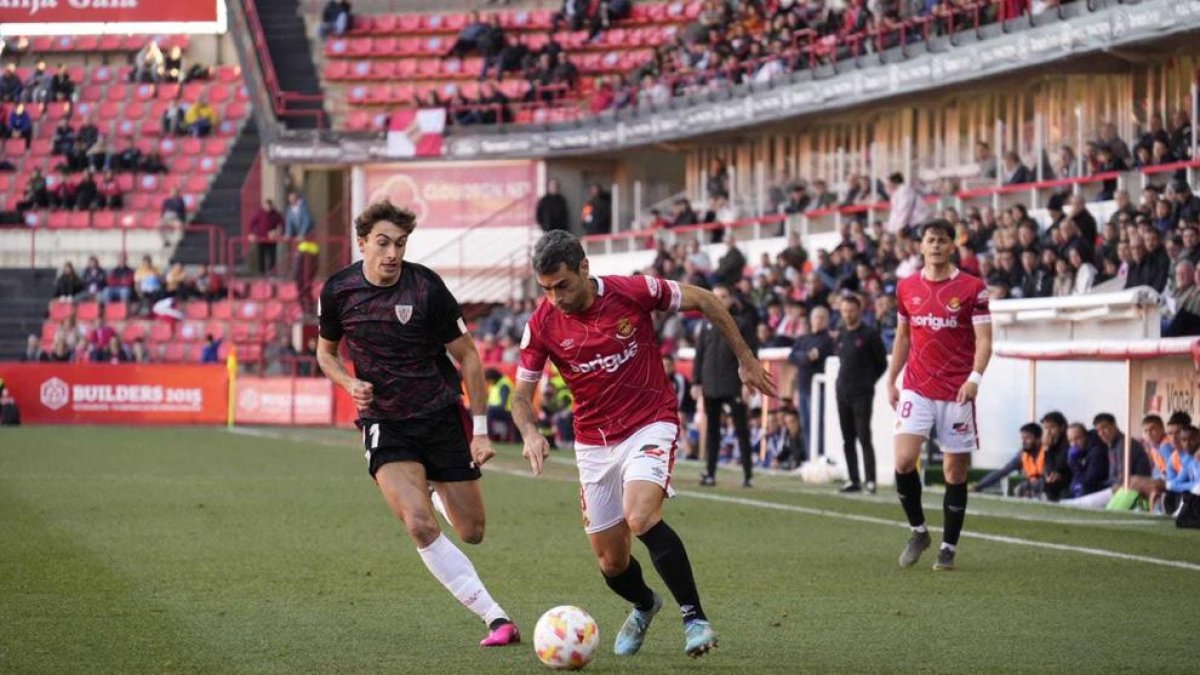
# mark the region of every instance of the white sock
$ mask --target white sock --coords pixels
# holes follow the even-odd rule
[[[417,549],[420,556],[431,573],[452,595],[489,625],[495,620],[508,617],[506,613],[491,597],[468,558],[443,534],[439,534],[438,538],[427,547]]]
[[[443,518],[447,524],[454,526],[450,518],[443,502],[439,494],[435,491],[431,491],[430,495],[433,507]]]
[[[956,546],[948,543],[943,542],[941,545],[941,549],[945,549],[955,553]]]
[[[924,524],[917,526],[910,529],[915,533],[924,533],[928,531],[927,526]]]

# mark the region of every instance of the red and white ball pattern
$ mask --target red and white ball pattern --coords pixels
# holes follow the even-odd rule
[[[595,620],[585,611],[577,607],[564,605],[553,608],[544,613],[537,623],[534,632],[534,647],[539,660],[548,667],[559,670],[578,670],[589,664],[594,658],[599,640],[599,631]]]

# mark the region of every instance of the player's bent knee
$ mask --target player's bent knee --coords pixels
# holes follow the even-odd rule
[[[456,525],[455,530],[459,537],[464,543],[473,545],[479,544],[483,541],[485,533],[485,528],[483,522],[473,522],[460,525]]]
[[[627,551],[622,555],[604,553],[597,556],[598,565],[603,575],[607,577],[611,577],[619,575],[627,569],[630,563],[630,557]]]
[[[406,528],[411,539],[420,547],[425,547],[430,545],[440,536],[441,532],[435,519],[430,516],[413,516],[405,521]]]
[[[625,516],[627,525],[634,536],[640,536],[656,525],[662,518],[654,513],[649,514],[629,513]]]

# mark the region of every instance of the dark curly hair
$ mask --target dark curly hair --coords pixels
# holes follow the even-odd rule
[[[376,222],[385,221],[393,224],[410,234],[416,226],[416,217],[413,212],[405,208],[395,206],[388,199],[376,202],[367,207],[354,221],[355,232],[359,238],[365,238],[369,235]]]

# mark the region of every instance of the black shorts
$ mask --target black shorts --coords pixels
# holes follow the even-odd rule
[[[472,458],[467,430],[468,417],[461,405],[455,405],[444,408],[427,417],[399,421],[360,419],[369,473],[373,478],[381,466],[390,462],[407,461],[418,462],[424,466],[428,480],[438,482],[452,482],[478,480],[482,474]]]

